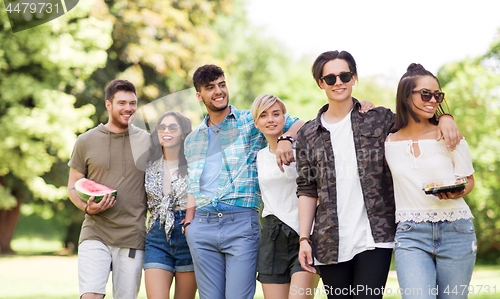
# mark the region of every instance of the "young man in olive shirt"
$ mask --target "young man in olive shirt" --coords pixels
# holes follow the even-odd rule
[[[106,89],[106,107],[109,113],[109,120],[105,125],[101,124],[78,137],[69,165],[70,173],[68,182],[69,196],[73,203],[86,213],[80,235],[78,256],[80,295],[84,299],[104,297],[109,273],[113,271],[113,298],[136,298],[139,290],[142,271],[146,230],[145,224],[146,214],[146,197],[144,189],[144,168],[134,163],[134,154],[137,155],[137,144],[149,144],[149,133],[130,124],[137,109],[137,101],[136,90],[133,84],[125,80],[113,80]],[[106,195],[99,203],[95,203],[92,196],[86,203],[79,197],[74,187],[76,181],[82,178],[87,178],[116,190],[116,198]]]

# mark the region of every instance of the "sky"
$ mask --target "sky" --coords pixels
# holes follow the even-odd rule
[[[474,57],[484,54],[497,37],[500,27],[500,0],[476,0],[472,1],[456,0],[420,0],[416,1],[400,0],[359,0],[355,1],[323,0],[247,0],[247,9],[248,17],[253,24],[262,27],[261,31],[266,36],[274,37],[284,45],[291,56],[297,58],[310,54],[313,59],[323,52],[333,50],[346,50],[353,55],[358,66],[358,77],[380,75],[390,80],[399,80],[410,63],[415,62],[420,63],[431,72],[436,73],[440,67],[446,63],[461,60],[467,57]]]

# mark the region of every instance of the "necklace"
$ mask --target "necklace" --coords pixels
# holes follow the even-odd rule
[[[212,125],[211,127],[210,125],[211,130],[216,134],[217,134],[221,131],[222,127],[222,123],[221,122],[220,126],[215,125],[211,120],[209,117],[208,120]],[[218,129],[216,129],[212,128],[214,127]]]

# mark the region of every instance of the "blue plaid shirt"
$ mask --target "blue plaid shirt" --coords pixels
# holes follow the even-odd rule
[[[185,154],[188,164],[188,173],[190,185],[189,194],[195,195],[197,209],[212,203],[222,202],[229,205],[256,209],[260,208],[260,191],[257,178],[256,159],[258,151],[267,145],[266,139],[255,126],[249,110],[238,110],[230,105],[231,112],[226,117],[222,123],[221,131],[222,167],[218,188],[214,199],[200,193],[200,179],[205,163],[209,144],[207,123],[208,115],[202,123],[185,138]],[[291,125],[299,119],[291,118],[287,113],[284,131],[288,131]]]

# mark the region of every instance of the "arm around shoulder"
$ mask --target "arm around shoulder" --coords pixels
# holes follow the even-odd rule
[[[304,121],[297,119],[295,121],[283,135],[290,136],[295,140],[297,139],[297,134],[298,132],[302,127],[305,123]]]
[[[463,137],[456,123],[451,115],[447,114],[448,115],[443,115],[439,118],[438,131],[438,136],[436,140],[441,140],[441,138],[444,138],[446,145],[449,149],[453,151],[460,142]]]

